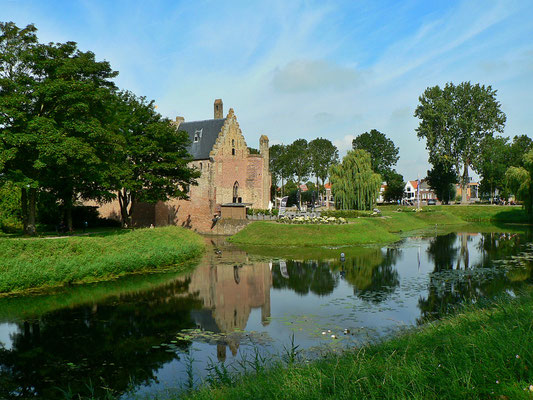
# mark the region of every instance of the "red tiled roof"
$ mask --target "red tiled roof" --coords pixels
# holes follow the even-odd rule
[[[416,180],[412,181],[409,181],[415,190],[417,189],[418,185],[418,181]]]
[[[325,189],[331,189],[331,183],[329,182],[324,185]]]

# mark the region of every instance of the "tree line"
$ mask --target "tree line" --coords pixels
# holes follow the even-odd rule
[[[119,200],[123,225],[129,225],[136,202],[165,200],[171,197],[186,198],[189,185],[194,184],[199,172],[187,166],[189,156],[186,149],[189,141],[186,132],[177,132],[172,122],[156,112],[154,102],[125,90],[119,90],[113,81],[118,74],[107,61],[97,61],[94,53],[81,51],[74,42],[44,44],[39,42],[34,24],[19,29],[13,22],[0,22],[0,185],[7,185],[20,193],[20,211],[25,233],[35,234],[37,199],[48,197],[61,206],[68,229],[72,229],[72,209],[76,201],[93,199],[99,201]]]
[[[278,191],[281,196],[287,194],[293,196],[293,201],[300,204],[304,196],[294,196],[299,190],[300,185],[311,177],[315,177],[316,183],[307,182],[308,190],[315,191],[324,190],[324,186],[329,178],[331,183],[336,207],[340,209],[369,209],[375,204],[383,181],[387,182],[387,188],[384,195],[386,201],[394,201],[402,198],[404,189],[403,177],[393,169],[399,158],[399,148],[394,145],[393,141],[377,130],[373,129],[358,136],[353,140],[352,148],[340,163],[338,149],[328,139],[318,138],[308,142],[304,139],[299,139],[288,145],[277,144],[270,147],[270,168],[273,183],[272,187],[274,196]]]

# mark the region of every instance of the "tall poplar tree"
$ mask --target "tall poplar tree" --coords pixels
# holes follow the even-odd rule
[[[500,107],[500,103],[496,99],[496,91],[491,87],[477,84],[473,85],[469,82],[464,82],[456,86],[452,83],[447,83],[443,89],[438,86],[427,88],[419,99],[419,104],[413,114],[421,120],[416,131],[419,138],[425,138],[431,164],[438,162],[451,163],[455,168],[458,175],[462,167],[461,183],[462,189],[462,203],[466,203],[469,168],[478,169],[477,161],[483,139],[497,132],[503,132],[506,117]]]

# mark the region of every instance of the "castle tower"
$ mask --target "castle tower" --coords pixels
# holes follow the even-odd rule
[[[221,99],[216,99],[214,103],[214,119],[220,119],[224,118],[223,113],[223,103]]]
[[[266,209],[269,207],[270,198],[271,182],[271,176],[269,170],[269,138],[265,135],[261,135],[259,142],[260,142],[259,150],[261,155],[263,159],[262,188],[263,186],[263,208]]]

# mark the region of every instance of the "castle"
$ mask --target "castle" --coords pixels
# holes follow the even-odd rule
[[[269,170],[269,140],[264,134],[259,139],[259,154],[251,154],[232,108],[224,118],[222,100],[218,99],[214,103],[214,119],[186,122],[183,117],[177,117],[175,123],[177,130],[188,132],[190,142],[188,150],[192,158],[190,165],[201,171],[201,176],[197,179],[198,185],[190,187],[189,200],[172,199],[165,202],[136,204],[132,219],[134,226],[160,226],[174,224],[190,228],[202,233],[212,233],[214,215],[219,213],[223,204],[245,204],[250,208],[268,209],[270,199],[271,177]],[[102,217],[118,219],[120,214],[118,201],[99,206],[99,212]]]

